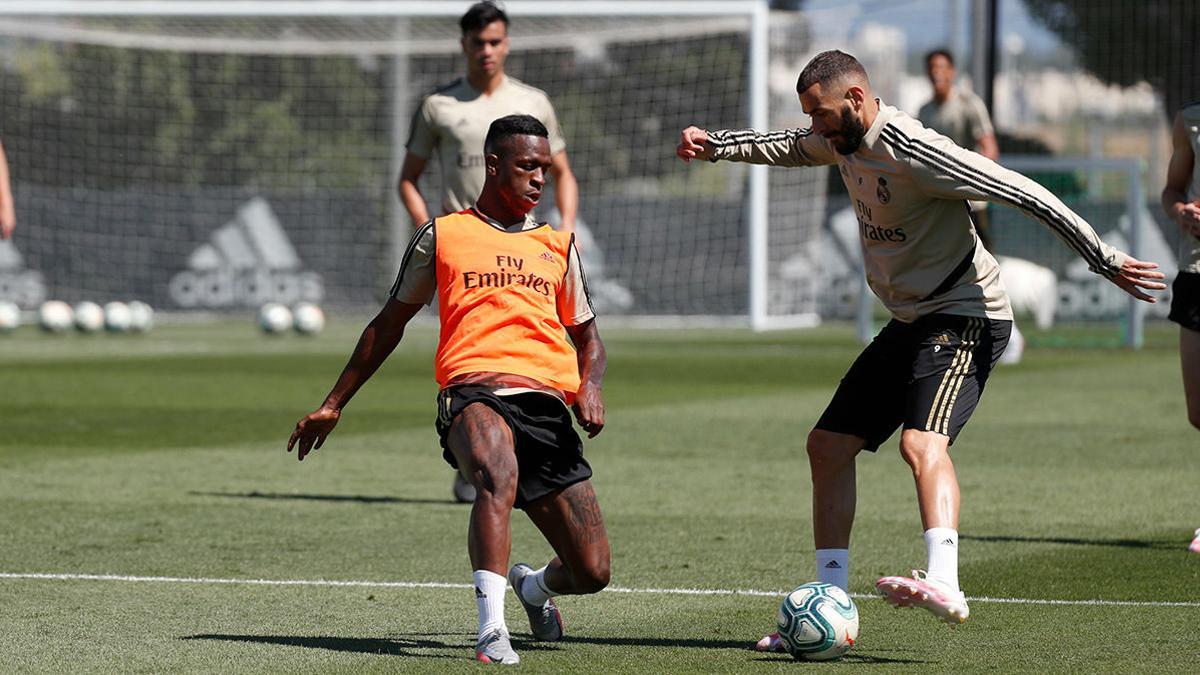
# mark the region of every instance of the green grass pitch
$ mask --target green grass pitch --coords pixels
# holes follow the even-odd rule
[[[924,553],[911,476],[891,439],[877,455],[861,458],[851,577],[861,615],[860,644],[838,663],[806,664],[749,649],[772,625],[780,595],[650,593],[649,589],[784,591],[814,578],[804,437],[858,349],[846,328],[758,335],[730,330],[639,332],[603,329],[609,349],[608,429],[587,447],[613,547],[613,587],[636,590],[561,600],[569,638],[554,645],[529,644],[521,610],[509,595],[508,616],[526,672],[742,672],[865,669],[871,672],[1195,672],[1200,654],[1200,557],[1185,550],[1199,519],[1200,435],[1186,423],[1172,332],[1159,328],[1146,350],[1031,350],[1022,364],[997,370],[975,417],[953,450],[963,491],[961,571],[964,588],[975,599],[969,623],[953,631],[919,610],[898,611],[867,595],[877,577],[923,566]],[[476,616],[465,546],[467,507],[450,502],[450,479],[433,431],[432,330],[416,329],[353,403],[326,446],[301,464],[283,450],[294,421],[320,403],[362,328],[360,320],[340,320],[318,338],[260,336],[250,321],[164,327],[147,336],[46,336],[27,326],[0,340],[0,670],[131,672],[470,672]],[[542,564],[550,550],[518,512],[512,560]],[[316,585],[313,580],[362,580],[357,586]],[[253,585],[244,580],[297,581],[289,585]],[[114,575],[145,580],[83,578],[79,575]]]

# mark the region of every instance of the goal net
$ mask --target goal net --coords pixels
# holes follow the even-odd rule
[[[9,155],[20,227],[13,243],[0,245],[0,296],[29,307],[44,299],[105,301],[139,299],[173,312],[237,310],[271,302],[315,301],[334,311],[376,307],[389,287],[412,228],[396,197],[396,181],[413,112],[424,94],[464,74],[457,20],[470,2],[58,2],[38,0],[0,6],[0,136]],[[756,312],[755,325],[813,320],[817,291],[801,281],[813,277],[800,263],[822,230],[824,172],[771,172],[734,164],[688,167],[673,157],[680,128],[693,123],[711,128],[767,127],[773,110],[796,96],[788,79],[769,80],[767,53],[791,66],[805,39],[793,18],[767,29],[765,2],[509,2],[511,49],[506,72],[549,93],[567,138],[569,158],[581,185],[580,239],[596,307],[603,315],[746,318]],[[420,184],[435,214],[441,191],[438,163],[432,160]],[[555,223],[553,194],[545,195],[539,215]]]
[[[992,252],[1000,262],[1002,279],[1012,302],[1017,324],[1029,346],[1082,347],[1141,347],[1145,318],[1164,318],[1170,308],[1169,290],[1159,295],[1159,302],[1151,305],[1134,300],[1110,282],[1088,270],[1086,263],[1039,221],[1014,208],[989,204],[987,210],[993,242]],[[1091,225],[1105,242],[1136,257],[1158,262],[1169,279],[1175,275],[1175,254],[1148,210],[1143,187],[1145,166],[1137,159],[1122,158],[1064,157],[1002,155],[1000,163],[1042,184]],[[841,309],[822,307],[828,316],[856,317],[860,338],[869,339],[885,319],[883,307],[860,287],[861,261],[850,255],[843,275],[831,277],[830,286],[843,302]],[[847,214],[839,211],[831,219],[831,235],[826,245],[848,239],[853,227]]]

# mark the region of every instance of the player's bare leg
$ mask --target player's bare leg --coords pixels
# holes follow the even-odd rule
[[[601,512],[591,481],[586,480],[531,503],[524,509],[557,554],[543,569],[535,570],[524,564],[515,565],[509,573],[509,580],[529,616],[532,632],[537,639],[552,641],[561,638],[563,629],[561,615],[552,598],[558,595],[595,593],[607,586],[610,578],[610,548]]]
[[[907,428],[901,435],[901,453],[913,472],[929,558],[929,572],[914,570],[911,577],[884,577],[877,582],[876,589],[892,604],[898,607],[917,606],[925,608],[953,626],[964,622],[969,614],[965,598],[958,587],[957,558],[958,535],[957,530],[960,496],[955,470],[948,453],[949,437],[938,433]]]
[[[844,549],[848,548],[856,507],[856,457],[865,445],[865,440],[856,436],[815,429],[809,433],[807,445],[813,492],[813,518],[814,542],[817,549]]]
[[[1189,421],[1196,429],[1200,430],[1200,332],[1180,327],[1180,349],[1183,380],[1187,411]]]
[[[907,428],[901,435],[901,454],[912,470],[917,489],[918,501],[924,529],[939,528],[957,529],[960,503],[960,494],[954,466],[948,453],[949,437],[938,433]]]
[[[465,408],[453,421],[446,441],[458,464],[460,471],[477,489],[469,523],[468,546],[480,615],[476,658],[481,661],[514,664],[520,660],[511,647],[504,618],[503,603],[507,581],[505,576],[511,547],[511,512],[516,498],[518,470],[512,433],[503,417],[485,404],[473,403]]]
[[[1200,431],[1200,332],[1180,327],[1180,349],[1184,388],[1188,417],[1191,424]],[[1200,529],[1197,529],[1193,540],[1189,548],[1192,552],[1200,553]]]
[[[816,551],[818,580],[838,586],[848,592],[849,560],[848,546],[856,508],[856,456],[864,448],[866,441],[860,437],[813,428],[808,437],[807,445],[813,494],[812,502],[814,541]],[[757,651],[782,651],[784,647],[776,632],[759,639],[755,646]]]

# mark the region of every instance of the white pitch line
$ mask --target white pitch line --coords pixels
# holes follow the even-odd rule
[[[0,579],[26,580],[99,581],[229,585],[339,587],[396,588],[419,589],[470,589],[473,585],[464,583],[432,582],[302,579],[269,579],[143,576],[104,574],[30,573],[0,573]],[[1098,599],[1078,600],[1022,598],[1006,598],[975,596],[967,599],[973,602],[988,603],[1064,606],[1115,606],[1200,608],[1200,602],[1188,601],[1131,601]],[[787,592],[749,589],[647,588],[608,587],[606,593],[711,596],[748,596],[781,597]],[[849,594],[856,599],[880,599],[876,594]]]

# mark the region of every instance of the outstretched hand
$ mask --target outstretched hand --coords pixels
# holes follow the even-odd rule
[[[604,406],[600,388],[584,383],[578,392],[573,408],[577,420],[581,428],[588,433],[588,438],[593,438],[600,433],[604,426]]]
[[[1161,272],[1156,271],[1158,267],[1157,263],[1141,261],[1128,257],[1119,272],[1109,279],[1117,286],[1133,297],[1149,303],[1154,303],[1158,300],[1139,289],[1158,290],[1163,290],[1168,287],[1161,280],[1165,279],[1165,275]]]
[[[335,409],[322,406],[322,407],[299,420],[288,441],[287,451],[291,452],[294,446],[299,442],[299,447],[297,453],[298,460],[302,461],[309,452],[321,448],[326,438],[332,431],[340,418],[340,411]]]
[[[706,131],[694,126],[690,126],[681,131],[681,139],[676,151],[677,156],[685,162],[689,162],[693,159],[709,160],[711,156],[707,133]]]

